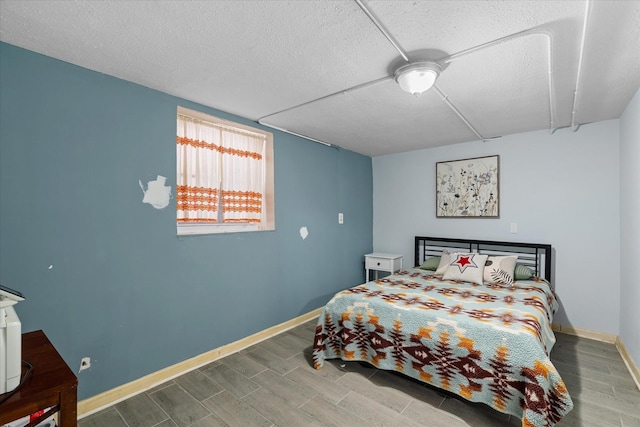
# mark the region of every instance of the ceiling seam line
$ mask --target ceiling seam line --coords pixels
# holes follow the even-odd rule
[[[388,76],[364,83],[345,89],[311,100],[297,105],[280,110],[276,112],[268,114],[259,118],[258,121],[259,122],[264,119],[275,115],[287,112],[291,110],[305,106],[323,100],[333,97],[337,95],[344,94],[371,86],[377,85],[393,78],[393,76]]]
[[[530,35],[544,35],[547,39],[548,79],[549,116],[549,132],[552,133],[556,130],[555,125],[555,118],[556,114],[555,107],[556,100],[554,87],[553,70],[553,38],[549,31],[539,28],[535,28],[522,31],[491,41],[482,44],[453,54],[436,61],[443,64],[448,64],[466,55],[471,54],[483,49],[518,38]]]
[[[484,43],[449,55],[442,58],[436,61],[445,64],[447,64],[456,60],[463,56],[473,53],[491,46],[509,41],[518,38],[528,35],[543,34],[548,34],[548,32],[539,28],[534,28],[521,31],[490,41]]]
[[[471,124],[457,108],[449,101],[448,96],[444,95],[442,91],[435,85],[431,87],[442,97],[442,101],[449,106],[450,109],[456,113],[459,117],[467,126],[479,139],[483,141],[487,141],[487,139],[482,136]]]
[[[574,132],[578,131],[579,125],[575,125],[576,108],[578,100],[579,91],[579,87],[581,79],[582,73],[582,67],[585,49],[586,45],[587,31],[591,5],[590,0],[586,0],[585,5],[585,11],[583,23],[583,28],[581,44],[579,57],[577,74],[572,107],[571,120],[571,127]]]
[[[406,62],[411,63],[407,55],[404,51],[394,39],[382,25],[373,14],[363,3],[361,0],[355,0],[361,9],[369,18],[378,29],[393,46],[400,54]]]

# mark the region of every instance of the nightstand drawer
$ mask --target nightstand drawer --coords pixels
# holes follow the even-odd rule
[[[398,254],[392,254],[375,252],[377,253],[365,254],[365,266],[366,280],[369,281],[369,274],[370,270],[376,271],[376,280],[378,277],[378,271],[384,271],[392,274],[397,271],[402,269],[402,255]]]
[[[365,268],[367,269],[385,271],[389,271],[393,269],[394,265],[394,259],[371,257],[366,257]]]

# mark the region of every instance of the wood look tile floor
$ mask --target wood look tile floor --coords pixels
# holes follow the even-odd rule
[[[311,347],[315,325],[315,319],[235,354],[228,356],[80,420],[78,427],[163,427],[266,426],[422,426],[445,427],[472,426],[519,426],[522,422],[515,417],[499,413],[482,404],[471,403],[400,375],[375,369],[356,362],[330,361],[320,370],[313,369],[311,362]],[[581,427],[640,426],[640,393],[614,345],[557,333],[557,342],[552,352],[552,360],[567,385],[575,405],[573,410],[557,425]]]

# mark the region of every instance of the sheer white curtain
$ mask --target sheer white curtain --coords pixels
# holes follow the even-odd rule
[[[198,120],[178,114],[177,123],[177,183],[176,187],[177,219],[178,223],[218,223],[219,198],[221,173],[220,175],[221,148],[220,144],[221,138],[220,130],[213,126],[207,126]]]
[[[253,134],[246,132],[234,132],[223,130],[222,137],[223,152],[222,157],[222,208],[225,223],[258,223],[262,222],[264,184],[265,180],[264,173],[265,138],[261,135]]]
[[[265,157],[266,141],[265,136],[255,133],[178,114],[177,123],[177,183],[176,188],[177,218],[178,224],[197,223],[260,223],[265,220],[263,216],[263,200],[265,176]]]

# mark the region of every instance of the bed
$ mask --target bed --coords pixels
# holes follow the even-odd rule
[[[395,371],[458,395],[470,401],[484,403],[498,411],[520,417],[523,426],[552,426],[574,407],[564,383],[548,357],[556,339],[550,325],[558,305],[551,283],[552,249],[550,245],[417,236],[415,240],[414,267],[337,293],[322,310],[317,323],[313,348],[313,361],[315,369],[321,369],[326,359],[340,358],[347,361],[363,361],[381,369]]]

